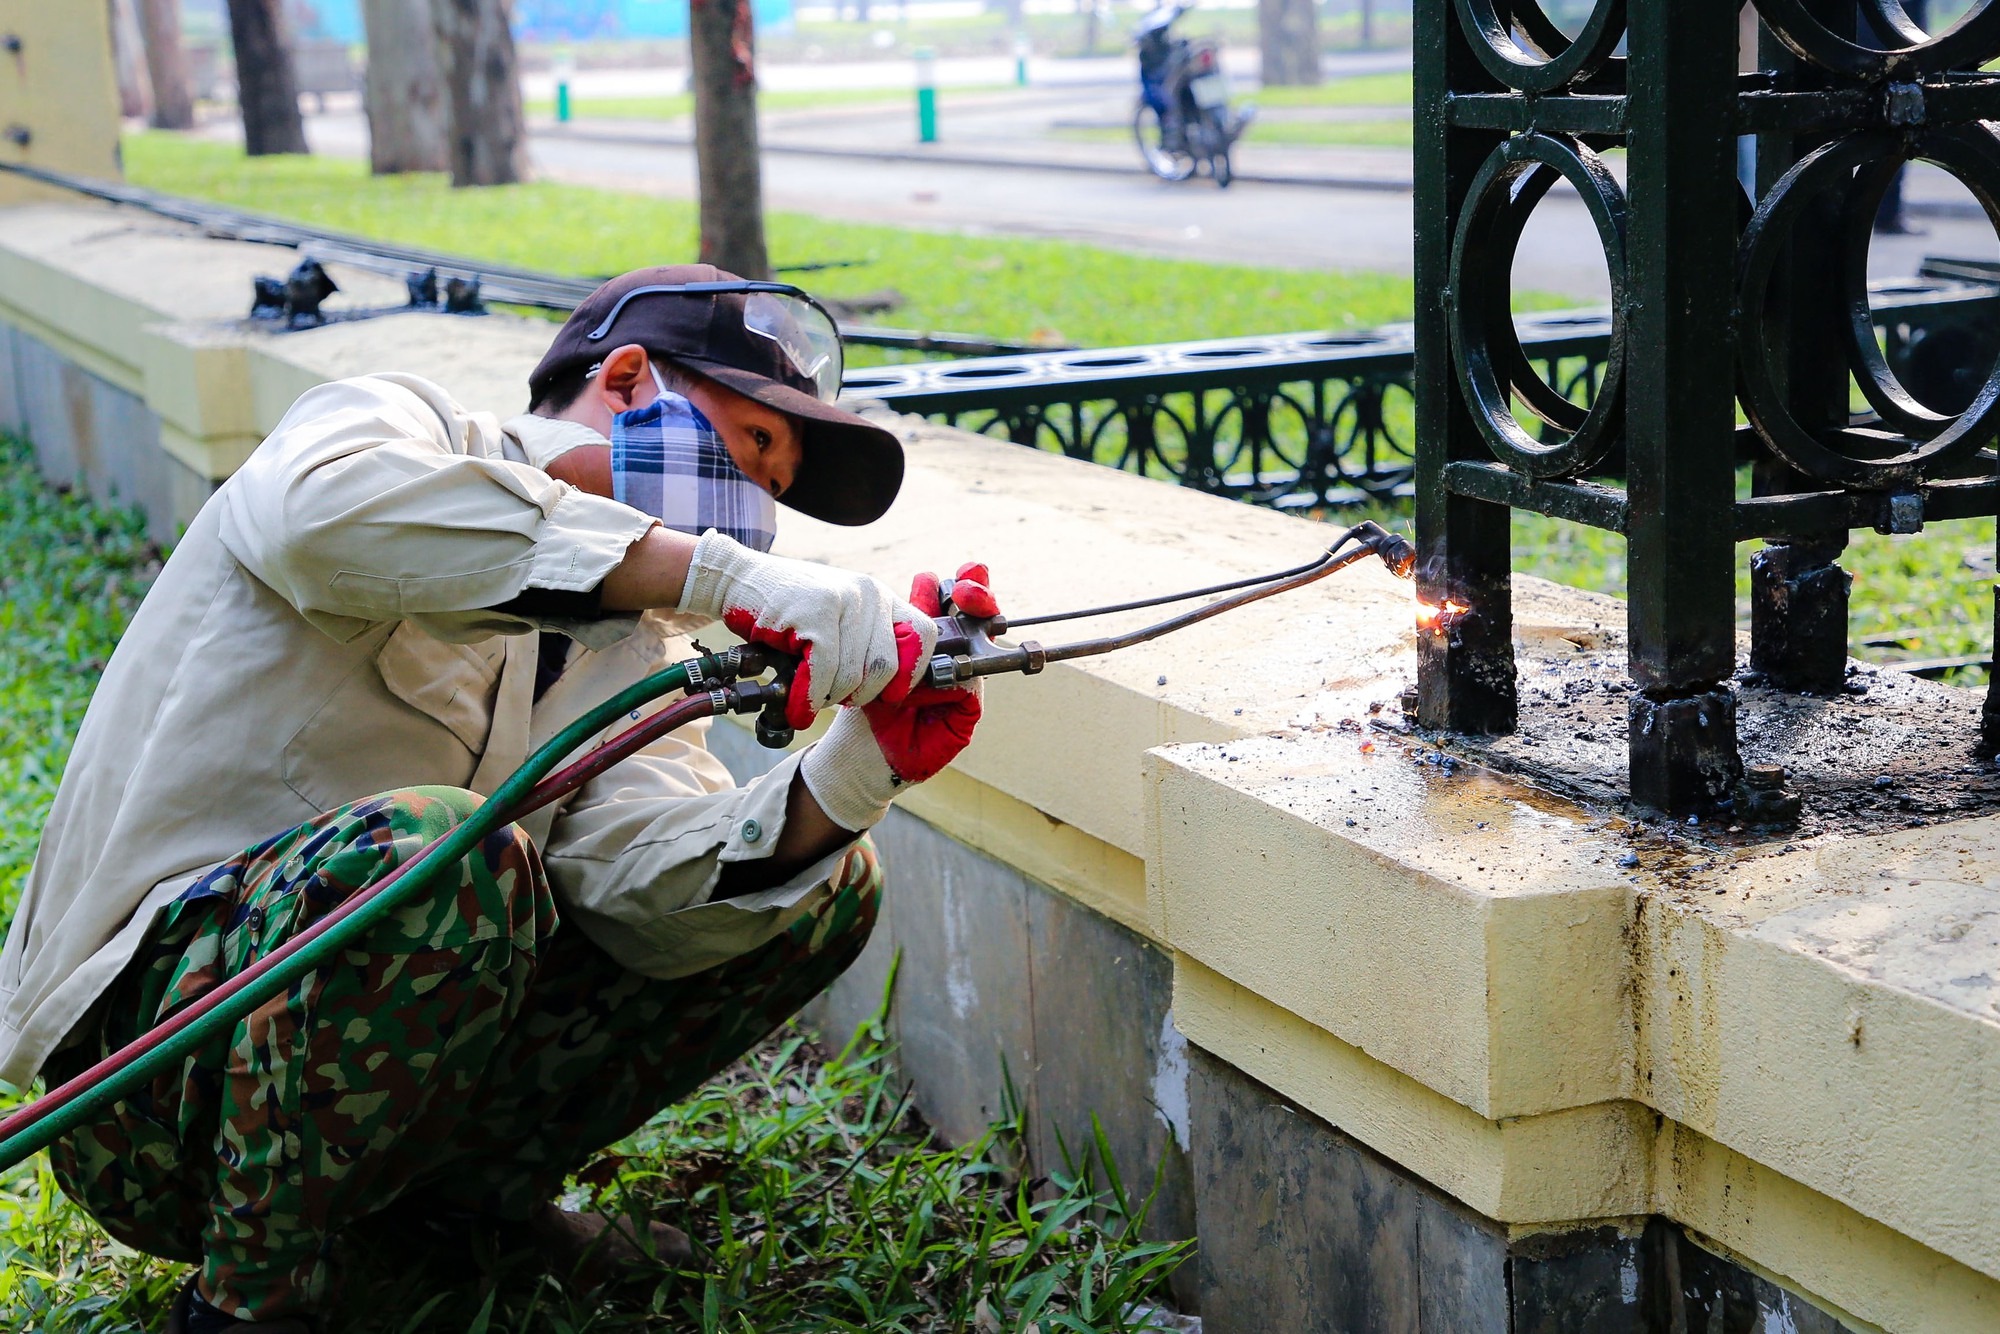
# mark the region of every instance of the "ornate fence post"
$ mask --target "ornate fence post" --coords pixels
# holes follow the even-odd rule
[[[1432,603],[1461,602],[1471,610],[1450,632],[1423,636],[1419,642],[1419,720],[1426,726],[1470,733],[1511,732],[1516,720],[1515,670],[1512,645],[1510,511],[1506,505],[1453,492],[1445,483],[1445,470],[1452,461],[1486,458],[1488,452],[1467,412],[1453,369],[1448,306],[1456,295],[1453,241],[1473,180],[1502,135],[1452,124],[1450,105],[1453,93],[1501,86],[1480,68],[1450,0],[1415,0],[1412,30],[1427,36],[1416,44],[1414,61],[1416,138],[1414,169],[1416,340],[1413,386],[1416,400],[1419,596]]]
[[[1782,689],[1827,693],[1839,691],[1846,681],[1849,575],[1836,563],[1849,538],[1842,527],[1769,543],[1751,556],[1752,669]],[[1762,316],[1771,335],[1774,369],[1794,414],[1821,431],[1845,426],[1850,408],[1842,292],[1824,277],[1843,268],[1845,242],[1837,199],[1816,200],[1809,221],[1795,233]],[[1816,143],[1812,136],[1779,131],[1763,134],[1756,142],[1754,186],[1758,198],[1765,195]],[[1770,71],[1793,87],[1818,91],[1830,88],[1830,78],[1801,60],[1759,23],[1750,45],[1758,68]],[[1775,456],[1765,456],[1753,468],[1753,493],[1762,497],[1814,491],[1812,479]],[[1820,5],[1826,16],[1854,36],[1857,16],[1853,0]]]
[[[1633,0],[1627,58],[1628,176],[1627,294],[1632,346],[1646,349],[1625,368],[1630,662],[1636,685],[1630,716],[1631,795],[1645,805],[1673,811],[1714,809],[1741,776],[1735,732],[1734,494],[1735,377],[1729,337],[1738,219],[1734,101],[1737,61],[1737,0]]]

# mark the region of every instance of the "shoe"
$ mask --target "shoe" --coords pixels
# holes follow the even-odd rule
[[[591,1287],[658,1275],[665,1269],[684,1268],[693,1262],[693,1247],[685,1232],[659,1221],[648,1224],[645,1238],[635,1234],[631,1220],[595,1212],[570,1212],[548,1202],[517,1227],[545,1258],[551,1270],[561,1273],[573,1273]]]
[[[195,1308],[197,1278],[198,1274],[190,1276],[177,1293],[162,1334],[207,1334],[206,1326],[214,1324],[205,1313],[198,1315]],[[223,1328],[263,1334],[316,1334],[316,1327],[305,1319],[289,1317],[271,1322],[227,1321]]]

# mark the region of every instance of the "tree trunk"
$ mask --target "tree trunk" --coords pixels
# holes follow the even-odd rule
[[[299,106],[291,36],[283,0],[227,0],[246,148],[249,156],[308,152]]]
[[[429,7],[404,0],[364,0],[363,9],[368,54],[364,101],[370,136],[370,161],[373,174],[443,171],[451,167],[444,86],[438,58],[436,33]]]
[[[692,0],[690,33],[700,205],[700,260],[741,276],[760,280],[771,276],[763,225],[751,0]]]
[[[511,23],[511,0],[432,0],[438,61],[442,73],[447,112],[449,163],[454,187],[509,184],[524,180],[528,169],[524,116]]]
[[[1321,80],[1319,35],[1315,0],[1259,0],[1259,33],[1261,56],[1261,82],[1266,86],[1317,85]]]
[[[1374,39],[1374,0],[1359,0],[1359,44],[1363,49],[1372,47]]]
[[[138,17],[143,33],[148,70],[153,92],[152,125],[158,129],[190,130],[194,124],[194,99],[189,64],[181,33],[180,0],[137,0]]]
[[[144,61],[142,41],[132,0],[109,0],[114,67],[118,87],[121,116],[128,118],[143,118],[150,114],[152,100],[150,83]]]

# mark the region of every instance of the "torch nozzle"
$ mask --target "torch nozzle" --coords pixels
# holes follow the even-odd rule
[[[1352,531],[1361,535],[1357,539],[1374,551],[1391,573],[1400,578],[1407,579],[1413,577],[1416,561],[1416,549],[1410,541],[1401,535],[1383,529],[1371,522],[1365,522]]]

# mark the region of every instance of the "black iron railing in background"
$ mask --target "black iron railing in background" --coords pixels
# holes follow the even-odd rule
[[[1393,325],[1367,334],[1307,333],[878,367],[849,372],[845,390],[946,424],[1222,495],[1284,507],[1336,504],[1410,491],[1415,463],[1412,331]],[[1890,363],[1929,402],[1975,393],[1994,357],[2000,282],[1941,276],[1874,285],[1872,302],[1878,335]],[[1589,401],[1604,367],[1611,320],[1603,311],[1525,314],[1516,321],[1524,354],[1541,380],[1574,404]],[[1604,460],[1606,475],[1619,472],[1616,456]]]

